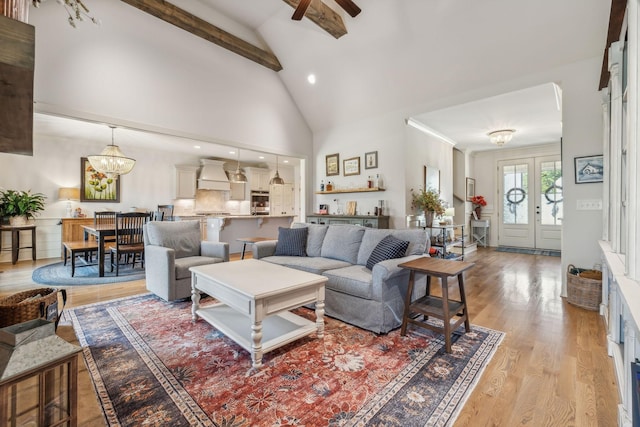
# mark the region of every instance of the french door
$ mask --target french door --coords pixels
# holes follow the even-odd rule
[[[561,161],[559,156],[540,157],[503,161],[499,161],[499,189],[502,199],[499,215],[500,220],[498,242],[499,246],[509,246],[527,248],[561,250],[561,231],[563,206]]]

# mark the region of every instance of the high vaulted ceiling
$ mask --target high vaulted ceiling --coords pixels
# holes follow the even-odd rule
[[[492,93],[491,98],[501,96],[497,102],[469,98],[466,94],[527,75],[533,75],[589,58],[602,57],[606,40],[610,0],[542,0],[534,1],[492,0],[477,1],[443,0],[354,0],[363,11],[353,19],[331,0],[321,0],[342,18],[348,34],[336,39],[306,17],[297,22],[291,19],[297,0],[182,0],[173,2],[186,11],[274,55],[283,67],[277,72],[312,130],[316,132],[393,111],[406,111],[408,116],[421,118],[428,126],[450,134],[461,148],[480,149],[491,148],[484,138],[491,129],[491,123],[481,123],[481,116],[505,123],[526,121],[530,129],[556,129],[532,143],[559,141],[561,130],[554,92],[525,88],[513,94]],[[462,110],[449,100],[467,98]],[[317,82],[314,86],[306,81],[310,73],[316,74]],[[128,3],[153,3],[155,0],[122,0]],[[247,67],[262,66],[247,59]],[[515,108],[514,105],[528,105],[533,108]]]
[[[353,19],[331,0],[322,0],[342,17],[348,33],[337,40],[307,18],[300,21],[290,20],[294,9],[288,4],[297,2],[278,0],[183,0],[176,3],[200,17],[237,35],[251,34],[277,57],[284,70],[278,72],[313,131],[317,131],[393,110],[413,109],[412,116],[427,113],[434,100],[447,98],[524,75],[532,74],[573,62],[602,55],[606,40],[610,0],[544,0],[533,2],[506,0],[488,0],[480,2],[441,0],[355,0],[363,11]],[[462,144],[471,143],[474,138],[464,135],[462,120],[456,133]],[[548,104],[553,110],[556,106],[554,92],[549,92]],[[509,100],[518,103],[528,102],[526,97],[509,96]],[[311,72],[317,76],[317,83],[311,86],[306,79]],[[530,119],[549,117],[550,111],[541,111]],[[504,115],[514,110],[503,104],[498,114]],[[231,19],[236,27],[221,19],[220,14]],[[483,134],[491,129],[468,129]],[[523,120],[504,118],[506,122]]]

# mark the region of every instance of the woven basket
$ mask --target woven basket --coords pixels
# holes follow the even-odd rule
[[[21,292],[0,299],[0,328],[9,326],[27,321],[45,317],[47,313],[47,306],[58,302],[58,293],[57,289],[51,288],[37,288]],[[28,299],[38,295],[42,295],[38,298]]]
[[[602,272],[594,270],[579,269],[570,264],[567,270],[567,301],[571,304],[585,309],[594,311],[598,310],[602,297]]]

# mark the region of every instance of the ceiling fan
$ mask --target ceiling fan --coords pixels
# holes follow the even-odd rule
[[[362,10],[351,0],[334,0],[339,5],[352,17],[357,16]],[[292,17],[293,20],[301,20],[303,17],[312,0],[301,0],[296,8]]]

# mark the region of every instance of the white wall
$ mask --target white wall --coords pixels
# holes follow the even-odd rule
[[[205,141],[228,142],[240,147],[269,149],[282,154],[309,156],[312,150],[311,132],[276,72],[195,36],[119,1],[92,2],[91,13],[102,20],[100,27],[84,21],[75,30],[68,25],[61,7],[53,2],[44,2],[40,8],[31,8],[30,23],[36,27],[36,58],[34,95],[37,111],[94,119],[145,129],[164,129],[174,134],[194,136]]]
[[[317,212],[319,204],[329,204],[331,213],[335,212],[339,203],[343,210],[347,201],[357,201],[359,214],[372,213],[379,200],[385,200],[385,214],[390,216],[390,228],[405,228],[405,216],[410,213],[410,188],[420,188],[423,184],[423,165],[439,167],[441,171],[441,192],[446,200],[452,201],[452,147],[437,140],[405,124],[406,115],[400,112],[394,112],[369,120],[365,120],[338,128],[316,133],[314,137],[315,153],[315,191],[319,190],[318,186],[321,180],[330,181],[336,184],[338,188],[366,187],[367,176],[378,173],[382,176],[386,191],[373,193],[355,193],[324,195],[314,195],[310,212]],[[361,175],[344,177],[343,172],[343,160],[354,157],[360,157],[361,165]],[[336,153],[340,155],[340,175],[327,177],[325,165],[326,155]],[[364,169],[364,153],[378,150],[378,169]]]
[[[81,173],[80,157],[99,152],[104,148],[101,144],[89,141],[67,140],[54,140],[34,135],[34,156],[28,156],[0,153],[0,186],[4,188],[40,192],[47,196],[45,211],[39,217],[64,217],[66,213],[66,202],[56,199],[59,187],[80,187]],[[198,158],[192,155],[169,152],[159,150],[143,151],[132,147],[127,149],[126,154],[137,160],[133,172],[120,177],[121,193],[120,203],[72,202],[74,210],[78,206],[91,217],[96,210],[107,210],[126,211],[133,207],[155,210],[158,204],[171,203],[174,198],[174,164],[199,164]]]

